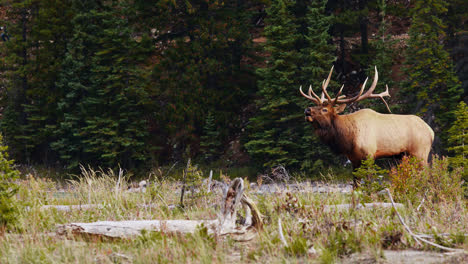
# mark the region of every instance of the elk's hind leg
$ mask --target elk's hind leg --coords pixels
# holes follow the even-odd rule
[[[430,152],[430,149],[422,148],[423,149],[419,149],[416,151],[407,153],[411,156],[416,158],[421,166],[423,167],[428,165],[428,160]]]

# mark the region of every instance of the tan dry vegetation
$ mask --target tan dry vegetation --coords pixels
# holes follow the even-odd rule
[[[127,178],[123,175],[117,192],[118,175],[111,171],[94,171],[89,169],[84,171],[80,178],[70,181],[63,187],[38,175],[29,175],[20,181],[21,189],[17,196],[19,209],[18,224],[0,236],[0,263],[229,263],[233,262],[248,263],[397,263],[403,260],[397,256],[407,254],[407,250],[421,252],[413,255],[415,260],[421,259],[421,254],[432,260],[447,262],[466,259],[466,254],[447,255],[442,251],[426,244],[419,244],[404,230],[393,208],[352,209],[341,210],[325,209],[327,205],[350,204],[359,205],[363,199],[361,192],[348,193],[336,192],[321,193],[282,190],[272,193],[260,193],[247,187],[246,191],[264,216],[265,228],[250,240],[244,242],[236,241],[234,237],[209,235],[203,227],[193,234],[184,235],[161,232],[143,232],[140,236],[129,239],[108,239],[101,237],[69,237],[56,235],[57,226],[73,222],[82,222],[157,219],[217,219],[222,195],[219,191],[209,192],[187,192],[185,199],[185,208],[177,207],[180,197],[181,183],[163,179],[151,179],[145,192],[129,192],[125,191],[130,184]],[[398,211],[415,234],[425,234],[428,239],[448,247],[468,250],[468,213],[466,200],[460,199],[449,200],[444,198],[443,202],[425,201],[418,211],[415,204],[399,199],[406,205]],[[60,211],[52,208],[44,210],[43,205],[65,205],[98,204],[102,206],[83,210]],[[390,202],[385,194],[374,194],[375,202]],[[281,241],[278,226],[278,219],[282,220],[282,230],[287,246]],[[151,205],[142,208],[141,204]]]

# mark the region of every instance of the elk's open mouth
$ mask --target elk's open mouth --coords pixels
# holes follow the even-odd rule
[[[306,115],[305,118],[305,120],[309,122],[313,122],[314,120],[312,116],[308,115]]]

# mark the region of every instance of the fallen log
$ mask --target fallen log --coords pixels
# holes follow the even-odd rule
[[[242,178],[236,178],[231,184],[224,194],[223,205],[220,213],[218,219],[210,220],[148,220],[126,221],[101,221],[90,223],[72,223],[58,226],[56,232],[60,235],[91,235],[114,238],[130,238],[139,235],[143,230],[173,233],[193,233],[201,226],[206,227],[209,234],[225,235],[230,234],[238,235],[239,240],[247,240],[242,235],[246,235],[253,230],[258,230],[262,228],[262,217],[255,205],[243,192],[244,186]],[[246,220],[244,225],[238,226],[236,224],[237,211],[240,205],[247,207],[246,212]],[[249,240],[253,236],[249,234]]]
[[[42,210],[47,210],[54,209],[58,211],[70,212],[73,211],[81,210],[98,209],[103,209],[105,205],[101,204],[82,204],[78,205],[44,205],[39,208]],[[151,208],[159,208],[162,206],[155,204],[137,204],[136,206],[140,208],[150,209]],[[175,208],[175,205],[167,205],[167,208],[171,209]],[[30,210],[30,207],[27,207],[27,210]]]
[[[373,210],[379,208],[391,208],[393,207],[392,203],[366,203],[362,204],[355,204],[357,205],[349,204],[325,205],[327,206],[324,207],[324,211],[328,212],[333,210],[337,211],[354,209],[355,210],[362,210],[360,209],[369,210]],[[404,204],[398,203],[394,205],[398,208],[404,208]]]
[[[134,221],[101,221],[89,223],[72,223],[59,226],[56,232],[60,235],[71,235],[85,234],[102,236],[114,238],[128,238],[139,235],[143,230],[164,232],[171,233],[191,233],[195,232],[196,228],[203,225],[208,228],[208,233],[213,233],[218,225],[218,220],[136,220]]]
[[[54,209],[58,211],[63,211],[67,212],[71,211],[82,210],[94,209],[95,208],[100,209],[104,208],[104,205],[100,204],[81,204],[79,205],[44,205],[40,207],[41,210],[45,210]]]
[[[373,210],[379,208],[391,208],[393,207],[392,203],[382,203],[378,202],[380,203],[374,203],[354,204],[356,205],[350,204],[344,204],[328,205],[324,205],[323,207],[323,211],[326,212],[337,211],[352,210],[350,209],[357,210]],[[395,206],[398,208],[404,208],[404,205],[400,203],[396,203]],[[315,205],[306,205],[303,207],[307,208],[311,208]]]

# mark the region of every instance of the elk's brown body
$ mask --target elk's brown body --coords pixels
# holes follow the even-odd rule
[[[346,115],[338,115],[347,104],[367,98],[379,98],[383,100],[383,96],[389,96],[388,89],[384,92],[379,94],[373,94],[378,78],[377,68],[375,71],[375,76],[371,88],[364,95],[363,93],[367,78],[358,95],[352,98],[346,99],[341,94],[341,89],[336,98],[331,99],[326,90],[332,71],[322,85],[323,94],[320,99],[310,87],[308,96],[300,89],[301,94],[319,106],[309,107],[305,109],[306,120],[314,126],[315,132],[325,144],[329,145],[334,152],[346,155],[355,168],[361,165],[361,161],[369,156],[375,159],[383,157],[405,154],[417,157],[422,163],[426,164],[434,137],[434,131],[422,119],[414,115],[381,114],[369,109],[365,109]]]

